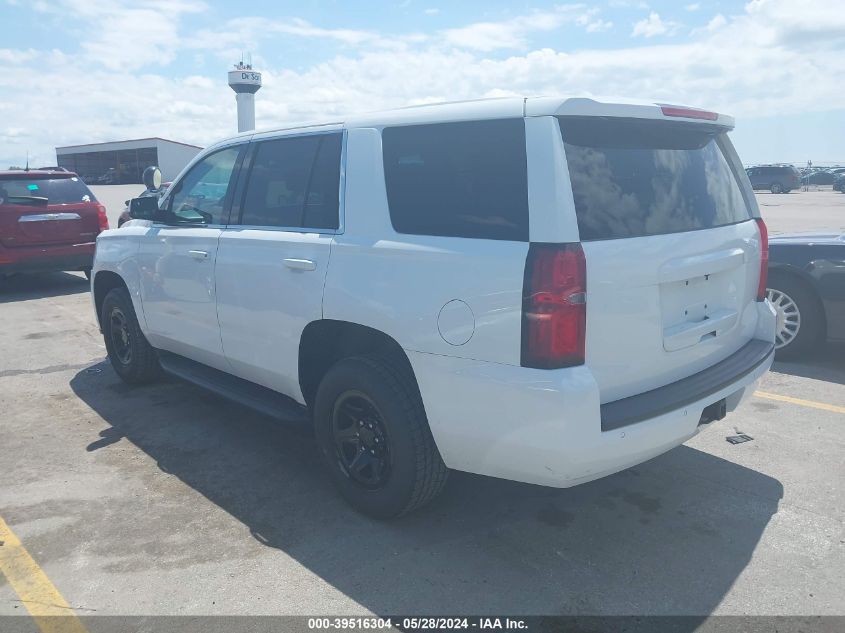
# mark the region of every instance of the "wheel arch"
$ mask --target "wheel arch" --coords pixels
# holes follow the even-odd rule
[[[112,271],[106,270],[100,270],[94,278],[93,287],[94,302],[97,320],[102,331],[101,315],[103,302],[107,294],[115,288],[122,287],[128,291],[128,287],[126,283],[120,275]]]
[[[307,405],[312,408],[318,386],[323,377],[332,365],[343,358],[363,354],[382,354],[392,359],[398,366],[406,371],[418,390],[418,385],[414,371],[407,354],[395,339],[382,331],[356,323],[330,319],[321,319],[310,322],[303,331],[300,339],[298,364],[300,389]]]
[[[826,335],[828,325],[823,301],[815,280],[812,276],[799,268],[787,265],[782,265],[778,266],[771,266],[768,272],[767,284],[767,288],[772,287],[772,281],[779,279],[789,279],[798,283],[810,292],[822,321],[823,331]]]

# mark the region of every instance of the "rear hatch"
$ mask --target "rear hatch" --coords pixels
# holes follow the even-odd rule
[[[100,228],[97,202],[90,190],[78,177],[51,174],[43,177],[25,177],[0,180],[0,244],[9,248],[87,243],[95,240]]]
[[[586,362],[599,384],[602,403],[641,393],[690,376],[730,356],[752,338],[757,319],[755,305],[760,267],[761,248],[758,229],[751,213],[753,198],[723,127],[708,123],[649,119],[559,116],[573,192],[580,236],[587,264],[587,321]]]
[[[796,168],[791,166],[787,169],[786,187],[790,189],[799,189],[801,186],[802,180],[800,172]]]

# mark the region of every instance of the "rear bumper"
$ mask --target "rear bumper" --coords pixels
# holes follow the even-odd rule
[[[754,338],[742,348],[724,360],[696,374],[657,389],[601,405],[601,431],[609,431],[647,420],[686,406],[715,394],[753,372],[768,360],[770,365],[774,347],[772,343]]]
[[[0,274],[40,272],[71,270],[82,270],[92,267],[95,250],[95,242],[47,247],[21,247],[12,249],[0,247]]]
[[[725,398],[728,413],[753,393],[761,376],[770,368],[774,357],[773,343],[765,339],[774,327],[774,316],[767,302],[760,303],[761,335],[728,359],[694,376],[646,394],[649,408],[640,406],[636,420],[627,421],[624,426],[603,430],[603,413],[614,412],[615,407],[601,406],[598,386],[588,366],[547,371],[412,352],[408,353],[417,378],[434,439],[447,466],[454,469],[552,487],[569,487],[623,470],[670,450],[696,435],[705,425],[699,424],[704,408]]]

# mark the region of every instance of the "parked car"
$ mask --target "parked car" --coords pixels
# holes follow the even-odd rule
[[[765,298],[766,228],[729,136],[732,117],[684,107],[599,102],[588,99],[512,98],[419,107],[349,118],[345,123],[288,129],[226,139],[201,152],[161,198],[137,198],[129,204],[134,222],[99,236],[93,286],[94,302],[111,364],[128,384],[152,380],[163,370],[276,417],[311,423],[332,482],[356,509],[378,517],[394,517],[424,505],[440,492],[451,469],[564,488],[623,470],[677,446],[739,405],[773,361],[775,313]]]
[[[769,166],[760,166],[747,168],[746,172],[754,190],[768,190],[775,194],[782,193],[788,193],[793,190],[800,188],[801,184],[801,175],[795,167],[783,165],[773,165]]]
[[[767,295],[777,313],[776,353],[779,359],[795,358],[807,353],[826,340],[845,341],[845,236],[841,232],[784,234],[770,238],[769,271]]]
[[[832,184],[834,179],[834,174],[828,171],[822,170],[821,170],[810,173],[803,180],[809,184],[820,185],[825,185]]]
[[[0,172],[0,275],[46,271],[80,270],[89,275],[93,263],[96,237],[100,232],[109,229],[105,209],[76,174],[68,171],[13,170]]]
[[[158,199],[162,197],[171,183],[169,182],[161,182],[161,174],[156,166],[150,166],[145,169],[142,177],[145,184],[145,189],[140,193],[138,197],[154,197]],[[122,227],[126,222],[132,219],[129,212],[129,206],[130,200],[126,200],[124,209],[118,219],[118,228]]]
[[[832,185],[833,190],[845,193],[845,173],[839,173],[834,179]]]
[[[103,185],[120,184],[120,174],[116,168],[108,168],[106,172],[96,177],[94,183],[96,184]]]

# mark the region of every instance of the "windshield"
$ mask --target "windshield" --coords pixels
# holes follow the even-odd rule
[[[0,204],[9,204],[46,203],[52,205],[71,204],[96,201],[95,197],[88,187],[77,177],[69,178],[54,178],[34,179],[30,178],[7,180],[0,180]]]
[[[736,176],[723,155],[718,139],[724,130],[715,126],[658,120],[589,117],[559,117],[573,193],[581,240],[613,239],[664,234],[716,227],[746,221],[751,217]]]

